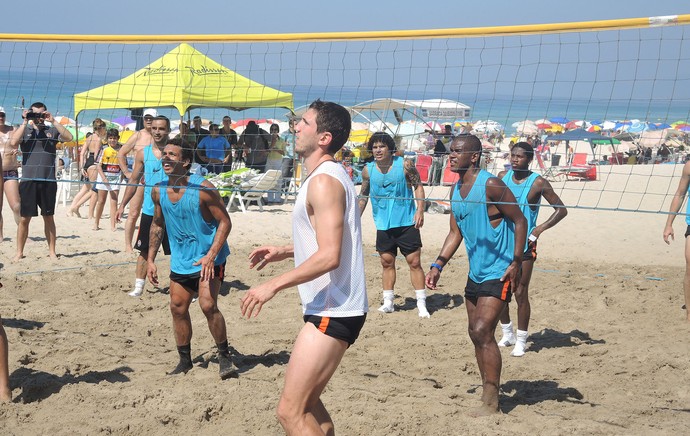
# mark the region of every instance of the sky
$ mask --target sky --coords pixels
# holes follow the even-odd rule
[[[235,2],[224,0],[171,0],[157,1],[123,0],[108,2],[98,2],[91,0],[68,0],[45,7],[45,13],[30,14],[30,20],[3,19],[3,33],[133,34],[235,34],[387,30],[494,26],[644,17],[690,13],[690,3],[686,0],[583,0],[567,2],[552,0],[487,0],[472,2],[457,0],[435,0],[430,2],[406,0],[290,1],[263,0],[259,2]]]
[[[529,114],[583,112],[582,104],[570,107],[567,101],[597,96],[599,107],[590,111],[592,116],[628,117],[631,111],[654,113],[654,118],[664,118],[653,105],[665,107],[667,100],[682,105],[690,102],[690,30],[678,27],[648,31],[641,37],[641,31],[565,34],[523,37],[341,43],[243,44],[192,44],[196,48],[231,69],[254,80],[301,96],[296,107],[321,96],[348,103],[386,96],[401,98],[452,98],[471,105],[487,116],[498,113],[514,118]],[[488,0],[471,3],[457,0],[415,1],[377,1],[367,0],[292,2],[265,0],[255,4],[209,0],[149,2],[122,0],[101,6],[92,0],[70,0],[46,8],[46,13],[32,14],[29,20],[3,19],[2,33],[129,35],[244,34],[328,32],[456,28],[519,25],[690,14],[690,3],[686,0],[630,0],[620,1],[582,0],[570,3],[539,0]],[[0,101],[17,100],[21,94],[32,100],[51,98],[32,74],[48,71],[53,77],[50,92],[54,92],[55,77],[65,74],[58,106],[62,112],[69,112],[73,93],[99,86],[138,70],[177,45],[28,44],[0,42],[0,79],[5,80],[2,70],[15,72]],[[551,98],[566,102],[563,107],[538,101]],[[82,76],[73,84],[67,73],[77,72]]]

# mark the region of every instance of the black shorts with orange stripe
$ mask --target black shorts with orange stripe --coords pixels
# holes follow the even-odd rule
[[[476,283],[468,277],[468,278],[465,290],[465,298],[475,300],[479,297],[494,297],[506,302],[510,302],[512,297],[512,283],[508,280],[504,281],[496,280],[488,280],[481,283]]]
[[[328,336],[347,342],[349,346],[353,344],[358,337],[366,319],[366,313],[365,315],[350,317],[323,317],[315,315],[305,315],[303,318],[305,323],[309,322],[316,326],[317,329]]]
[[[201,272],[190,274],[179,274],[171,271],[169,276],[170,280],[179,284],[185,288],[189,292],[193,293],[198,292]],[[222,284],[225,272],[226,262],[223,262],[222,264],[214,266],[214,278],[219,279]]]
[[[522,260],[525,261],[536,261],[537,257],[537,241],[536,241],[529,243],[527,250],[523,253],[523,257]]]

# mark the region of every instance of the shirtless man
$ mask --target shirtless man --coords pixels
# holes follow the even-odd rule
[[[151,132],[152,119],[158,115],[156,109],[146,109],[143,114],[144,128],[134,133],[118,151],[118,162],[126,180],[129,180],[131,173],[127,164],[127,155],[131,153],[135,155],[145,147],[153,143]],[[125,251],[128,253],[133,253],[132,243],[137,220],[140,214],[143,200],[144,186],[139,185],[129,205],[128,215],[125,224]]]
[[[663,239],[668,245],[674,238],[673,222],[681,207],[690,188],[690,161],[684,164],[678,187],[671,202],[670,209],[663,232]],[[690,322],[690,238],[687,237],[690,235],[690,203],[688,203],[685,219],[687,226],[685,234],[685,252],[686,269],[683,282],[684,294],[684,299],[685,303],[683,307],[685,311],[687,321]]]
[[[20,218],[20,206],[18,172],[19,167],[19,163],[17,159],[18,149],[14,148],[8,147],[9,140],[14,129],[12,126],[6,125],[6,115],[4,107],[0,107],[0,149],[2,178],[4,181],[4,196],[13,214],[15,222],[18,226]],[[0,243],[4,238],[2,213],[0,213]],[[3,198],[0,194],[0,212],[2,211]]]

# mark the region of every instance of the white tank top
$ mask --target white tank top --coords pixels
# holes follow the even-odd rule
[[[317,251],[318,247],[315,231],[310,222],[306,206],[307,195],[310,181],[319,174],[325,174],[338,180],[345,190],[346,205],[339,267],[311,281],[298,286],[304,314],[333,317],[343,317],[360,316],[368,312],[368,303],[365,282],[361,232],[361,224],[356,192],[353,183],[340,163],[326,161],[318,166],[302,185],[297,196],[293,212],[293,234],[295,267],[299,266]]]

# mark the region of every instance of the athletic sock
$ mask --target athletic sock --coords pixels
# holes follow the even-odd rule
[[[140,297],[143,292],[143,291],[145,284],[145,279],[142,279],[136,278],[134,288],[128,295],[134,297]]]
[[[424,288],[419,290],[415,290],[416,298],[417,302],[417,306],[419,314],[418,314],[420,318],[430,318],[430,314],[427,309],[426,304],[426,292]]]
[[[501,339],[498,343],[498,347],[505,347],[516,344],[515,336],[513,332],[513,326],[512,321],[507,324],[500,323],[502,329],[503,335]]]
[[[382,306],[377,310],[384,313],[390,313],[394,312],[394,306],[393,302],[394,298],[394,290],[383,290],[383,296],[384,302]]]
[[[227,340],[222,343],[218,344],[217,343],[217,347],[219,355],[229,356],[229,352],[228,348],[229,348],[228,342]]]
[[[526,347],[526,343],[528,336],[528,331],[517,329],[517,338],[515,346],[512,352],[510,356],[519,357],[524,356]]]
[[[179,346],[177,348],[179,356],[179,362],[175,369],[167,375],[172,375],[186,373],[193,367],[191,356],[191,344]]]

